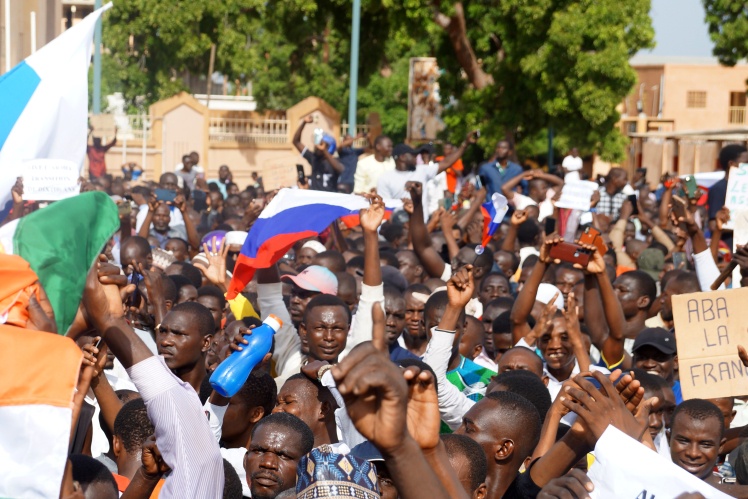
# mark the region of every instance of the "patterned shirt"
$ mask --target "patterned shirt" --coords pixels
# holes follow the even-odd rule
[[[604,187],[599,187],[600,199],[596,207],[598,213],[608,216],[614,221],[618,220],[623,203],[626,201],[627,197],[623,191],[619,191],[612,195],[609,195]]]

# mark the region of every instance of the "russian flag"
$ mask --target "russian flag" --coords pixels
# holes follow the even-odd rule
[[[0,159],[0,209],[4,212],[9,209],[12,201],[10,191],[17,177],[21,175],[21,165],[23,161],[34,159],[65,159],[82,166],[86,150],[88,109],[88,72],[95,24],[104,11],[111,7],[111,2],[93,13],[30,56],[0,78]]]
[[[249,232],[236,263],[232,279],[228,287],[227,299],[232,299],[245,288],[252,279],[256,268],[268,268],[282,257],[299,240],[317,236],[322,232],[336,219],[350,215],[358,216],[359,210],[369,207],[369,201],[362,196],[286,188],[281,190],[265,208]]]
[[[386,221],[390,220],[393,212],[403,207],[403,201],[396,199],[383,199],[385,207],[384,220]],[[341,221],[350,229],[359,225],[360,225],[360,221],[358,213],[354,214],[341,217]]]
[[[508,201],[504,196],[498,193],[494,193],[490,201],[482,204],[481,209],[484,220],[483,238],[481,243],[481,247],[485,248],[498,227],[500,226],[508,210]]]

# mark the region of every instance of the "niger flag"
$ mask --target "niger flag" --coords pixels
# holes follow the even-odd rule
[[[71,338],[4,325],[0,326],[0,424],[0,498],[57,498],[59,494],[67,456],[72,422],[73,398],[83,354]]]

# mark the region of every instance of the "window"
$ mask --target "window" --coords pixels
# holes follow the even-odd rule
[[[730,107],[746,107],[746,91],[739,91],[737,92],[730,92]]]
[[[706,108],[706,97],[707,95],[705,91],[687,91],[687,108]]]
[[[737,91],[735,92],[730,92],[729,124],[745,124],[746,120],[746,91]]]

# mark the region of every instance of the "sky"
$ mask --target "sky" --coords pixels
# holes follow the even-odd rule
[[[656,47],[651,51],[642,51],[641,54],[649,54],[663,56],[707,57],[712,55],[711,51],[713,45],[709,37],[708,28],[704,20],[704,8],[701,0],[652,0],[651,15],[655,31]]]

